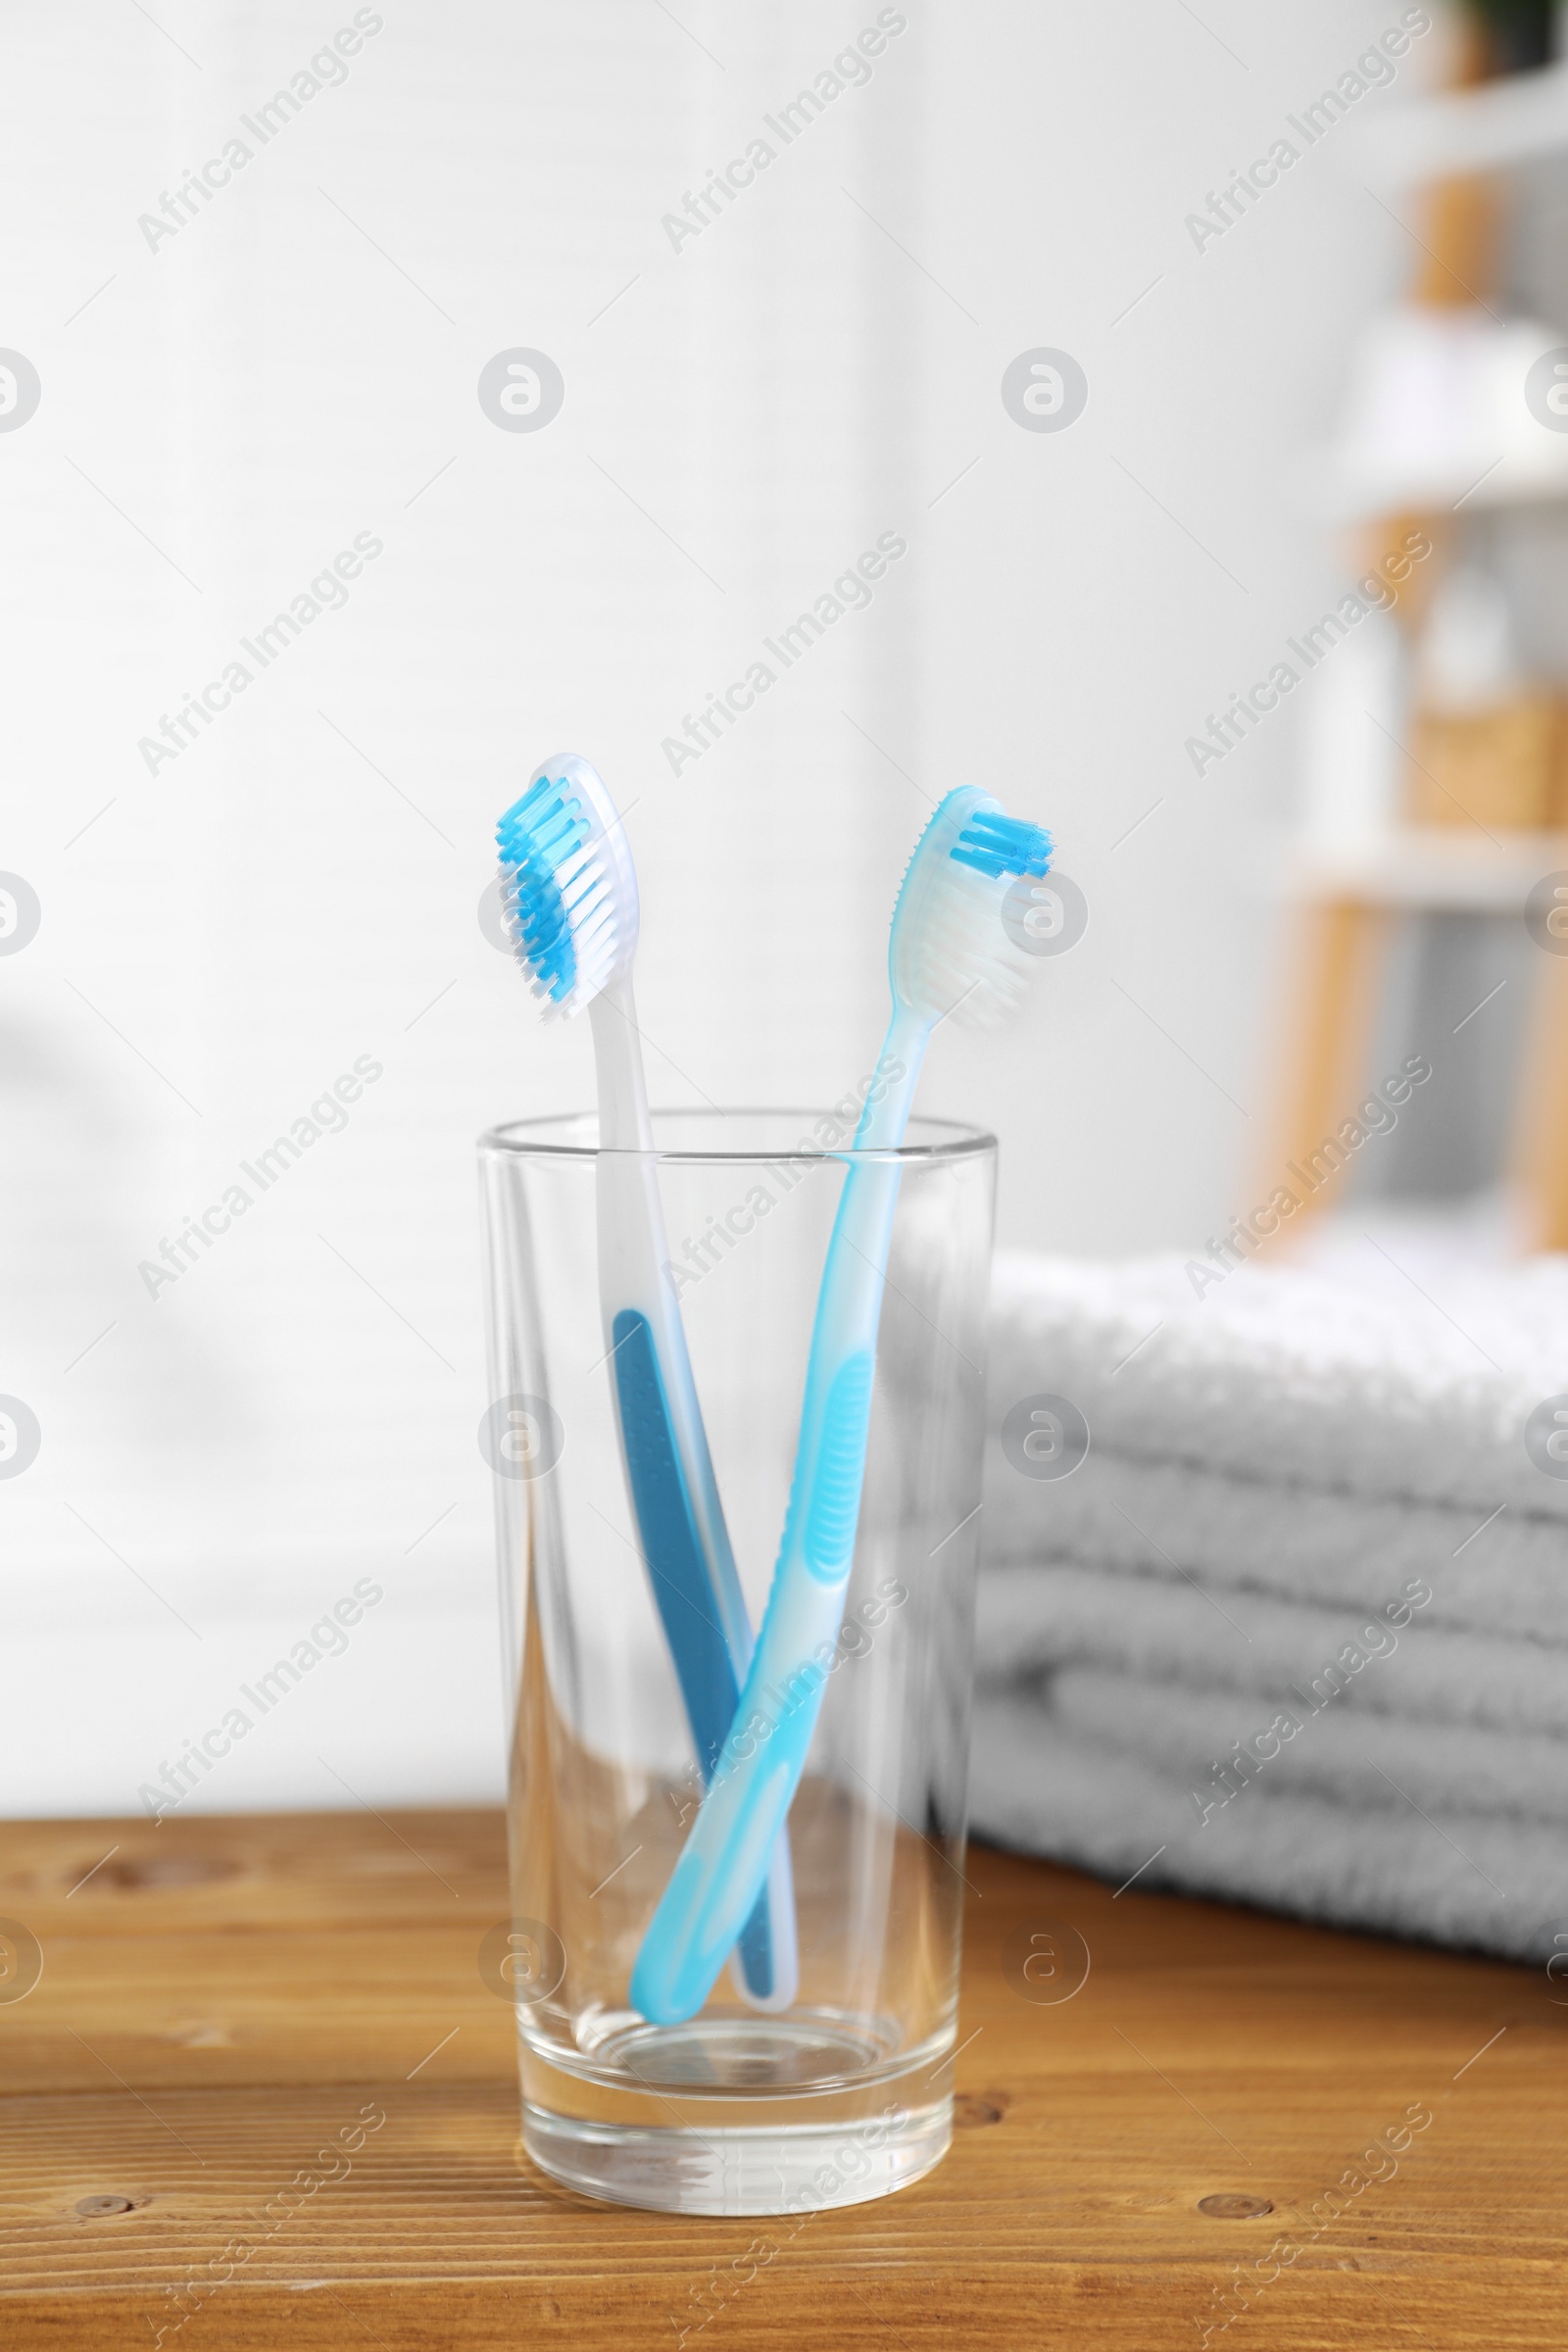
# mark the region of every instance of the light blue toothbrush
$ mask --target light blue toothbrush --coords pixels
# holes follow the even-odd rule
[[[766,1613],[731,1730],[681,1857],[646,1933],[630,1983],[631,2006],[656,2025],[680,2023],[700,2010],[757,1900],[807,1758],[842,1616],[859,1514],[882,1297],[900,1180],[898,1161],[860,1155],[894,1151],[903,1143],[923,1056],[933,1029],[950,1014],[982,1022],[1015,1004],[1028,965],[1004,921],[1004,902],[1016,877],[1046,873],[1052,844],[1041,828],[1012,818],[983,790],[966,786],[947,795],[915,847],[894,910],[889,960],[894,1008],[879,1069],[901,1072],[879,1102],[866,1099],[844,1182],[820,1290],[806,1381],[794,1479]]]

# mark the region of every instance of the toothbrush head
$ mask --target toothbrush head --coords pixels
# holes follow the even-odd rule
[[[595,769],[579,756],[564,753],[541,763],[520,797],[497,824],[503,914],[515,956],[547,1019],[572,1016],[630,967],[638,933],[638,900],[635,875],[621,821],[610,793]]]
[[[1049,866],[1053,843],[1042,827],[1010,817],[995,798],[976,787],[961,787],[945,796],[913,851],[895,908],[890,946],[890,973],[895,1000],[903,1008],[933,1023],[952,1014],[972,1026],[991,1026],[1011,1010],[1021,998],[1030,964],[1004,923],[1004,903],[1019,876],[1043,877]]]

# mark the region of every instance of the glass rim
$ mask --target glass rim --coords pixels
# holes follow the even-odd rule
[[[997,1135],[972,1123],[926,1113],[914,1113],[910,1125],[937,1133],[896,1146],[858,1150],[850,1142],[828,1145],[811,1140],[808,1133],[814,1122],[834,1116],[832,1105],[661,1106],[650,1109],[656,1132],[654,1159],[675,1165],[771,1165],[785,1159],[828,1159],[858,1162],[917,1163],[980,1158],[997,1152]],[[598,1117],[597,1110],[581,1109],[505,1121],[484,1131],[478,1139],[478,1152],[487,1157],[593,1162],[621,1149],[557,1140],[553,1133]],[[796,1141],[771,1150],[760,1147],[718,1149],[658,1143],[657,1124],[666,1118],[715,1124],[730,1119],[771,1120],[803,1125]]]

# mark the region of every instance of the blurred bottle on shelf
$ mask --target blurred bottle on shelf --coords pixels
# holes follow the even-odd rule
[[[1437,582],[1416,653],[1405,813],[1420,824],[1478,826],[1490,831],[1546,830],[1562,818],[1564,724],[1559,697],[1526,675],[1505,590],[1494,571],[1473,558],[1459,564]]]

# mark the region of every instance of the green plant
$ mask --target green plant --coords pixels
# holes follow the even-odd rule
[[[1464,0],[1470,12],[1493,31],[1498,65],[1503,71],[1518,70],[1544,64],[1552,53],[1557,9],[1554,0]]]

